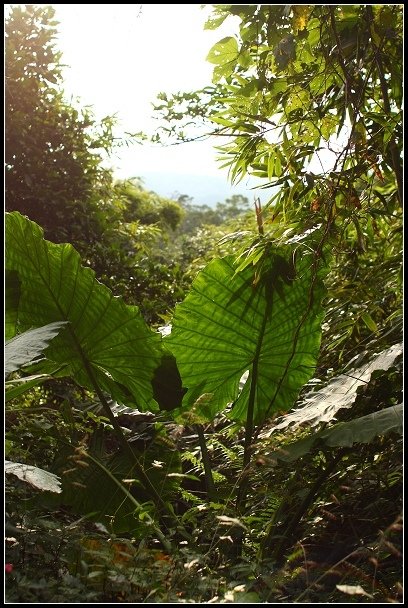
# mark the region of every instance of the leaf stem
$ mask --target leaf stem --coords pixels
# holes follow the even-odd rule
[[[198,424],[194,425],[197,432],[199,441],[204,469],[206,488],[208,497],[211,498],[215,497],[216,490],[213,478],[211,464],[207,447],[202,425]]]
[[[284,535],[279,535],[280,540],[272,551],[272,556],[278,563],[282,558],[284,553],[291,541],[293,533],[304,515],[315,498],[317,493],[325,481],[332,472],[338,463],[343,457],[347,449],[343,447],[338,453],[327,465],[311,487],[305,497],[300,503],[294,514],[290,517],[284,531]],[[277,526],[272,523],[267,535],[262,544],[260,553],[261,561],[265,556],[265,552],[271,547],[273,539],[276,538],[276,531]]]
[[[142,510],[143,507],[122,483],[96,458],[87,451],[87,457],[93,461],[96,465],[100,467],[107,476],[115,483],[138,510]],[[156,524],[152,517],[147,513],[146,513],[149,524],[154,530],[163,547],[166,551],[171,552],[172,548],[170,541],[166,539],[164,534]]]
[[[114,415],[104,394],[99,385],[89,362],[85,356],[81,347],[72,328],[69,325],[68,328],[72,336],[83,363],[84,368],[93,387],[100,401],[104,411],[125,451],[129,454],[134,463],[135,469],[144,487],[161,513],[165,513],[176,527],[179,527],[179,522],[177,518],[166,504],[153,485],[140,463],[137,455],[126,439],[121,428]],[[163,522],[166,527],[168,527],[167,523]]]
[[[241,476],[241,481],[238,488],[237,497],[237,508],[238,512],[242,512],[245,507],[245,504],[249,480],[249,472],[248,468],[250,463],[251,455],[251,447],[253,439],[254,427],[254,417],[256,394],[258,379],[258,373],[259,359],[270,309],[272,308],[272,293],[269,294],[270,286],[264,285],[269,297],[267,297],[268,305],[265,310],[260,330],[256,349],[253,360],[251,374],[250,373],[251,383],[248,401],[248,406],[245,430],[244,447],[243,464]]]

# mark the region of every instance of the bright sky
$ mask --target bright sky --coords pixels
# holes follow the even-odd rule
[[[55,6],[60,32],[58,45],[63,52],[63,61],[69,66],[64,73],[66,91],[74,95],[80,95],[82,103],[93,105],[98,117],[116,113],[124,130],[134,132],[153,128],[151,104],[159,91],[194,90],[210,80],[211,66],[204,61],[206,50],[206,36],[201,32],[204,19],[198,5],[151,5],[129,4],[85,5],[59,4]],[[136,164],[139,171],[152,169],[151,162],[157,158],[157,151],[137,150],[137,145],[122,159],[121,172],[132,173]],[[168,170],[175,169],[179,166],[172,153]],[[195,170],[191,153],[187,158],[188,170]]]
[[[211,46],[228,32],[228,24],[215,31],[204,31],[203,26],[209,11],[209,5],[204,10],[198,5],[82,4],[55,4],[56,18],[60,21],[57,45],[63,53],[63,62],[68,66],[64,72],[65,88],[68,95],[80,96],[82,105],[92,105],[98,118],[110,114],[117,114],[124,132],[153,132],[158,121],[152,118],[152,105],[158,92],[164,91],[168,93],[198,89],[211,82],[212,66],[204,60]],[[216,154],[210,141],[161,148],[147,144],[124,147],[118,153],[121,157],[112,160],[118,177],[142,176],[148,171],[174,175],[174,190],[178,190],[177,177],[185,174],[204,177],[221,176],[226,184],[227,172],[219,169],[215,160]],[[247,188],[244,183],[235,190],[242,192]]]
[[[217,31],[203,30],[211,5],[206,5],[201,10],[200,5],[84,4],[54,4],[59,33],[56,43],[66,67],[64,71],[64,87],[67,95],[80,99],[80,105],[91,105],[97,118],[115,114],[118,119],[117,136],[121,136],[127,131],[153,133],[158,123],[153,117],[152,105],[160,91],[168,93],[200,89],[211,82],[212,65],[205,60],[209,50],[216,41],[233,32],[237,17],[230,17]],[[246,194],[252,202],[255,193],[265,202],[272,194],[272,190],[249,190],[254,186],[261,186],[260,180],[252,179],[244,180],[234,187],[229,184],[226,170],[218,169],[214,140],[162,147],[146,143],[123,146],[110,161],[116,176],[122,178],[137,176],[145,178],[146,187],[168,197],[176,193],[193,195],[194,202],[213,204],[235,193]],[[308,170],[321,171],[320,163],[315,159]]]

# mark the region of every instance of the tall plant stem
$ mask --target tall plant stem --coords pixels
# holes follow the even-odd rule
[[[398,199],[401,207],[403,202],[403,172],[400,155],[399,154],[397,145],[394,137],[391,137],[389,141],[389,148],[392,165],[396,179],[398,192]],[[384,74],[384,69],[379,48],[375,46],[375,60],[377,67],[381,90],[384,103],[384,109],[387,114],[391,114],[391,105],[388,92],[388,86]],[[366,7],[370,21],[370,23],[374,21],[373,13],[371,5]],[[373,43],[375,45],[374,40]]]
[[[289,517],[283,534],[279,534],[280,539],[273,549],[271,549],[274,539],[277,535],[277,527],[273,521],[260,549],[260,560],[264,559],[267,551],[271,550],[271,554],[267,555],[278,562],[282,559],[285,551],[290,544],[292,536],[304,515],[317,495],[318,491],[332,472],[338,463],[344,456],[346,449],[341,449],[335,457],[330,461],[311,487],[308,493],[295,510],[292,516]]]
[[[117,485],[129,500],[138,510],[142,510],[142,505],[138,502],[125,486],[95,457],[88,453],[87,452],[87,457],[93,461],[97,466],[101,468],[106,475]],[[146,513],[147,520],[154,530],[163,547],[166,551],[171,552],[172,548],[170,541],[166,537],[148,513]]]
[[[202,425],[196,424],[195,428],[197,432],[200,446],[204,469],[206,488],[209,499],[215,497],[216,491],[213,478],[211,464],[203,430]]]
[[[124,449],[130,456],[134,465],[135,470],[141,482],[161,514],[163,524],[167,529],[170,523],[179,529],[179,522],[177,518],[166,504],[153,485],[140,463],[137,455],[129,444],[119,424],[115,418],[107,400],[96,379],[91,366],[84,355],[80,346],[76,340],[75,334],[71,332],[75,341],[78,350],[81,356],[83,364],[89,379],[100,401],[106,415],[112,425],[119,440]],[[166,519],[162,518],[166,514]]]
[[[245,430],[244,447],[243,464],[241,476],[241,481],[238,488],[237,497],[237,510],[239,513],[244,511],[249,482],[249,466],[251,458],[251,448],[253,439],[254,427],[254,418],[256,395],[256,390],[258,379],[258,373],[259,359],[268,316],[268,310],[266,310],[263,319],[253,360],[252,368],[250,376],[251,385],[248,400],[248,409]],[[270,310],[272,307],[272,295],[269,291],[271,286],[266,286],[268,303]]]

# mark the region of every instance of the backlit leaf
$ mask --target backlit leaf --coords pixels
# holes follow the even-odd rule
[[[378,332],[378,328],[377,325],[368,312],[364,312],[361,314],[361,318],[364,322],[368,329],[369,329],[374,332]]]
[[[320,276],[314,276],[312,261],[308,256],[299,261],[295,276],[291,277],[289,263],[279,256],[272,256],[265,264],[263,275],[255,287],[253,266],[248,266],[238,273],[232,257],[214,260],[197,277],[185,301],[177,306],[171,334],[165,341],[176,357],[183,384],[189,389],[183,401],[183,410],[193,407],[200,413],[197,401],[202,394],[211,394],[211,399],[206,404],[206,415],[209,419],[234,401],[231,417],[241,421],[246,419],[250,388],[253,381],[256,393],[254,418],[258,422],[278,411],[286,411],[294,402],[300,389],[313,373],[320,344],[322,311],[320,303],[324,290]],[[241,394],[239,386],[242,375],[249,370],[249,376]],[[312,288],[313,298],[309,297]]]
[[[47,357],[55,370],[55,364],[65,364],[64,373],[71,376],[83,386],[94,390],[94,382],[118,401],[142,410],[157,409],[157,403],[153,400],[152,377],[161,360],[161,338],[147,327],[137,307],[125,305],[123,301],[114,297],[109,289],[97,281],[94,272],[89,268],[82,267],[80,257],[76,250],[69,244],[54,244],[45,240],[41,227],[14,211],[6,215],[6,268],[18,272],[21,283],[21,293],[18,311],[18,320],[21,330],[29,330],[33,325],[41,326],[57,322],[68,322],[66,326],[47,348]],[[50,373],[45,365],[40,371]]]
[[[216,43],[210,50],[207,56],[207,61],[216,65],[220,66],[236,60],[239,52],[237,40],[232,37],[226,37]]]

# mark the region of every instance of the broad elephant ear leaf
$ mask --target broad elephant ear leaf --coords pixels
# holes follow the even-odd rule
[[[58,493],[62,493],[60,477],[54,474],[37,467],[16,462],[12,462],[5,460],[5,474],[11,474],[17,477],[21,480],[40,490]]]
[[[378,370],[388,370],[403,351],[403,344],[395,344],[371,358],[368,362],[357,368],[347,369],[347,373],[335,377],[325,386],[317,391],[312,391],[304,395],[302,401],[294,411],[277,420],[269,431],[268,436],[277,431],[283,431],[290,427],[292,431],[303,425],[316,426],[322,423],[332,421],[340,409],[352,407],[357,397],[357,391],[362,387],[367,387],[370,382],[373,373]]]
[[[281,460],[287,462],[293,462],[299,458],[308,454],[317,447],[350,447],[355,443],[370,443],[376,436],[384,436],[392,432],[403,435],[403,404],[398,404],[347,422],[341,422],[334,425],[328,429],[319,431],[292,443],[286,444],[277,450],[269,454],[272,459]]]
[[[66,322],[54,322],[42,327],[35,328],[15,336],[6,342],[5,347],[5,376],[32,362],[36,359],[41,356],[42,352],[46,349],[50,342],[66,324]]]
[[[6,269],[17,272],[21,284],[18,308],[18,321],[20,331],[61,321],[68,322],[66,327],[55,337],[46,350],[46,356],[52,365],[64,363],[64,374],[72,377],[83,386],[94,390],[96,384],[111,395],[115,400],[140,409],[159,409],[153,398],[151,382],[154,372],[161,360],[161,338],[147,327],[137,307],[125,305],[123,301],[115,297],[109,289],[97,281],[93,270],[82,266],[78,252],[70,244],[54,244],[43,239],[43,229],[18,213],[6,213]]]
[[[233,256],[212,261],[196,278],[185,301],[176,307],[172,331],[165,341],[176,357],[183,384],[189,389],[183,401],[183,410],[196,409],[198,414],[200,394],[207,394],[205,417],[210,418],[234,401],[231,417],[240,421],[246,420],[250,395],[255,395],[253,421],[258,424],[277,411],[286,411],[291,408],[302,386],[310,379],[315,367],[321,339],[321,322],[323,314],[321,303],[325,290],[322,279],[322,270],[316,271],[311,256],[304,256],[290,272],[290,264],[284,263],[281,256],[272,256],[265,262],[261,279],[254,285],[254,269],[249,266],[237,273]],[[248,379],[239,395],[239,382],[245,372],[249,372]]]

